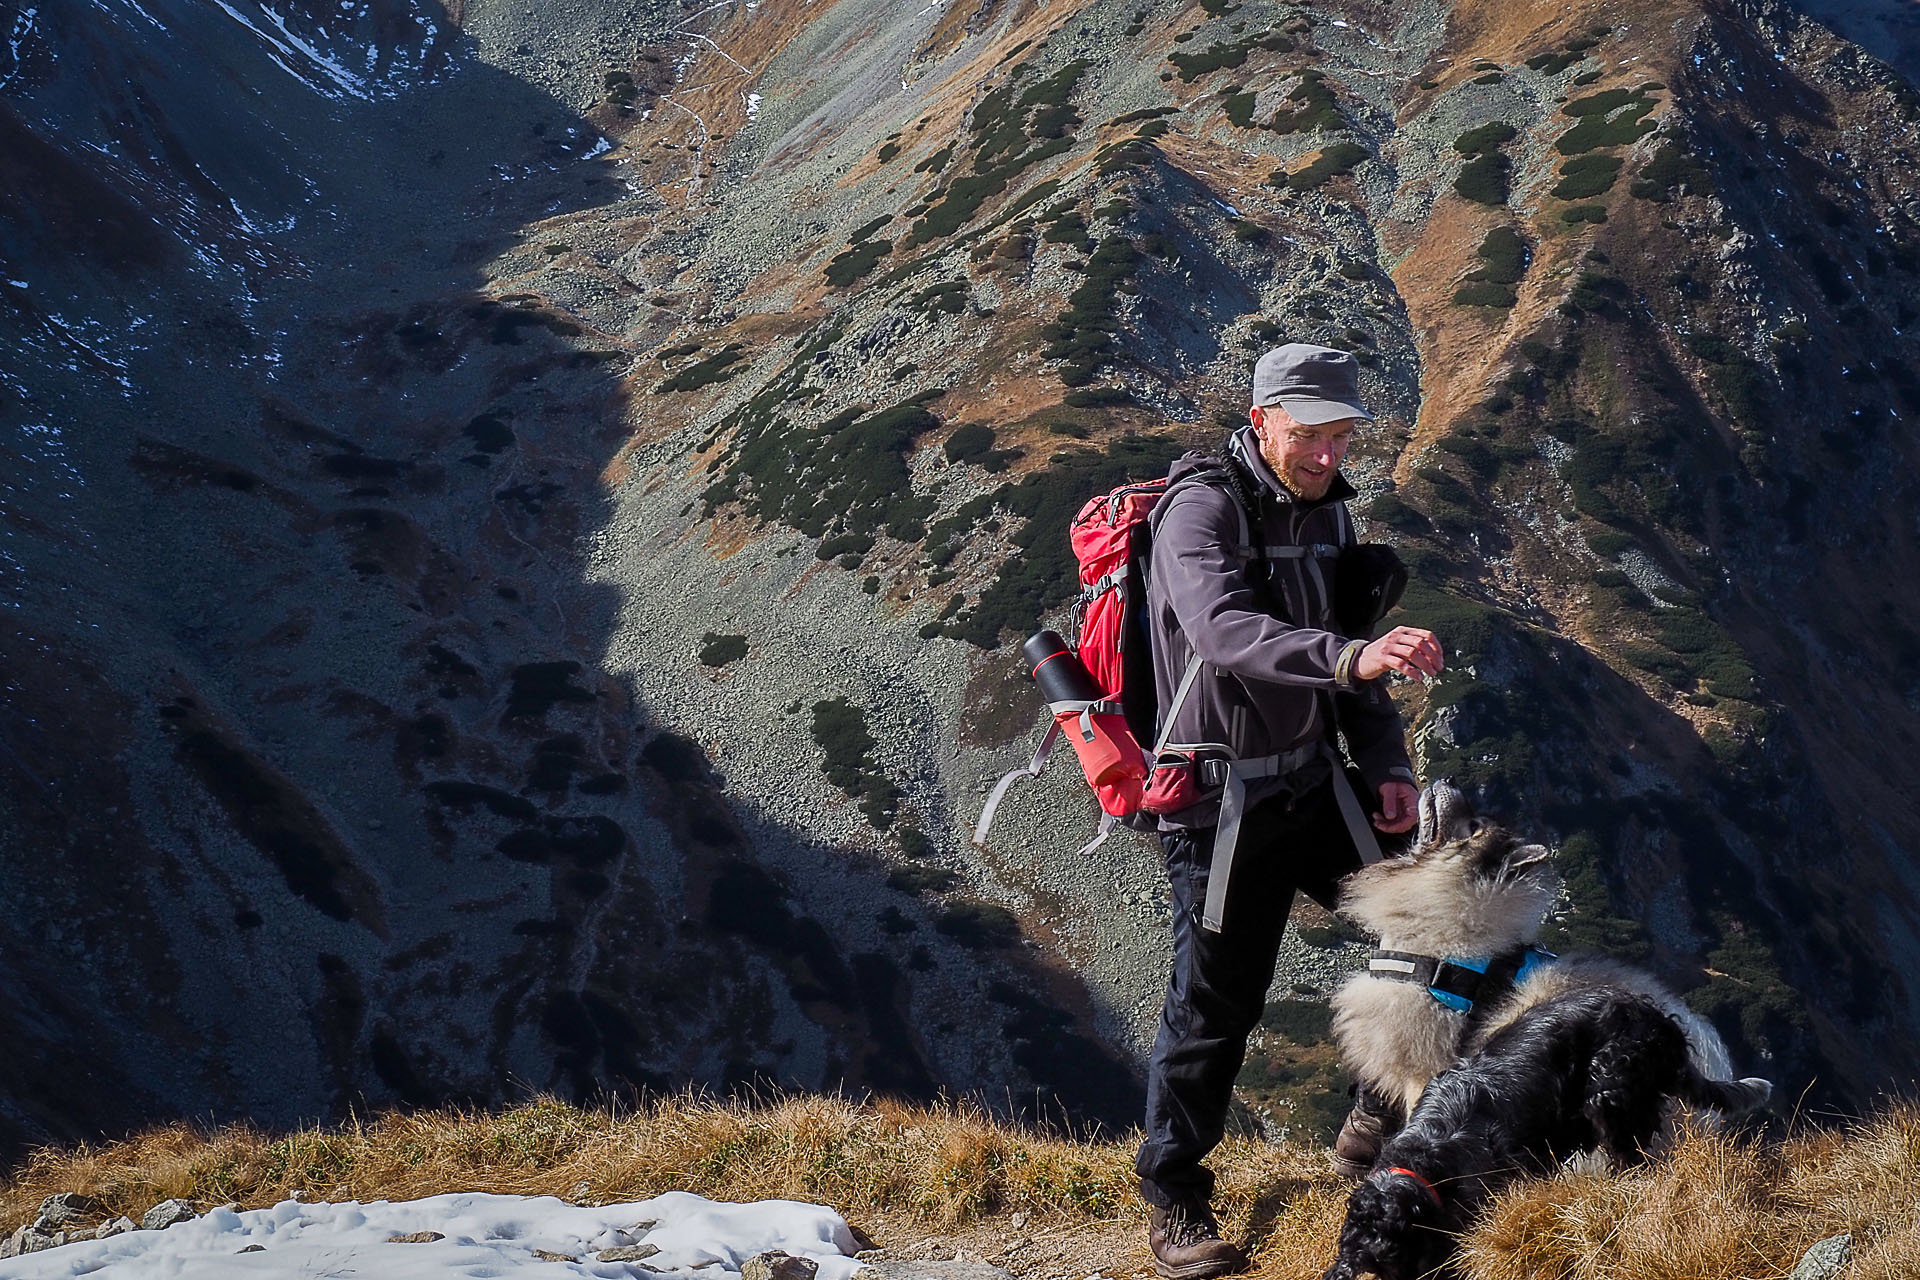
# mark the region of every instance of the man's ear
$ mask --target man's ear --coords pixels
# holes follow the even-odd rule
[[[1249,418],[1252,426],[1257,434],[1262,428],[1263,422],[1261,408],[1254,404],[1249,410]]]

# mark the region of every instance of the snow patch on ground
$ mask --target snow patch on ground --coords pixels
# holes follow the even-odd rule
[[[556,1198],[465,1193],[401,1202],[281,1203],[271,1208],[242,1212],[223,1208],[160,1231],[132,1231],[103,1240],[75,1243],[0,1263],[3,1280],[63,1280],[83,1276],[112,1280],[177,1276],[201,1280],[365,1276],[388,1280],[440,1280],[513,1274],[534,1277],[642,1277],[654,1272],[715,1280],[736,1277],[749,1257],[774,1249],[818,1263],[818,1280],[851,1280],[861,1264],[851,1256],[858,1247],[843,1217],[829,1209],[788,1200],[728,1205],[683,1192],[670,1192],[650,1200],[595,1207],[576,1206]],[[597,1261],[597,1253],[636,1246],[657,1248],[643,1261]],[[417,1238],[430,1231],[441,1239]]]

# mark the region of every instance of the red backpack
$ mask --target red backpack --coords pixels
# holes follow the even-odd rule
[[[1151,550],[1149,516],[1170,488],[1167,477],[1124,485],[1088,500],[1070,524],[1069,539],[1077,561],[1082,589],[1072,608],[1072,651],[1098,691],[1096,698],[1048,703],[1052,722],[1028,766],[1003,774],[989,796],[974,830],[973,843],[982,845],[1006,791],[1019,779],[1039,776],[1057,742],[1064,736],[1077,748],[1104,815],[1090,849],[1119,825],[1150,828],[1154,815],[1186,807],[1197,798],[1189,769],[1156,768],[1158,704],[1145,612],[1147,573]],[[1138,770],[1095,772],[1094,757],[1110,760],[1112,749],[1140,758]],[[1224,478],[1242,518],[1243,544],[1248,541],[1244,501],[1224,464],[1217,479],[1204,471],[1189,477],[1217,483]],[[1184,696],[1190,678],[1175,696],[1175,707]]]

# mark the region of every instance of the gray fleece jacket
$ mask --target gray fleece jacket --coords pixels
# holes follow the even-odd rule
[[[1382,681],[1357,681],[1351,665],[1368,638],[1339,635],[1332,611],[1335,551],[1356,541],[1344,502],[1356,492],[1338,475],[1327,498],[1308,503],[1282,486],[1260,454],[1250,426],[1233,435],[1227,449],[1258,509],[1247,513],[1266,548],[1320,547],[1318,554],[1251,562],[1239,553],[1243,528],[1226,481],[1180,480],[1221,465],[1217,456],[1188,454],[1173,465],[1169,490],[1151,515],[1153,540],[1147,614],[1159,704],[1165,713],[1194,652],[1204,663],[1172,726],[1167,749],[1190,748],[1204,757],[1255,758],[1333,739],[1336,724],[1369,787],[1361,802],[1376,808],[1378,787],[1390,778],[1413,782],[1401,720]],[[1218,822],[1218,787],[1207,789],[1201,802],[1162,817],[1162,828],[1201,828]],[[1282,779],[1255,779],[1247,786],[1250,805],[1288,785]],[[1316,783],[1328,776],[1324,767],[1297,780]]]

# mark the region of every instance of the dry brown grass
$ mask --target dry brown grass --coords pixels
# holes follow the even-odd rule
[[[927,1111],[889,1104],[858,1105],[827,1097],[793,1097],[755,1106],[680,1096],[617,1113],[540,1100],[500,1113],[435,1112],[399,1114],[275,1137],[243,1125],[205,1131],[178,1123],[111,1145],[37,1151],[0,1186],[0,1219],[10,1226],[31,1218],[43,1197],[61,1190],[87,1190],[115,1212],[135,1216],[165,1198],[256,1207],[276,1203],[296,1191],[326,1199],[405,1199],[452,1190],[558,1195],[604,1202],[645,1198],[673,1188],[735,1201],[780,1197],[821,1201],[850,1214],[907,1211],[934,1227],[948,1227],[998,1212],[1099,1217],[1131,1211],[1131,1155],[1120,1146],[1037,1137],[963,1107]]]
[[[1721,1277],[1760,1280],[1787,1276],[1811,1243],[1844,1231],[1853,1235],[1849,1280],[1904,1280],[1920,1273],[1920,1198],[1913,1189],[1920,1172],[1920,1107],[1901,1103],[1869,1121],[1808,1133],[1777,1145],[1700,1132],[1688,1133],[1669,1158],[1620,1176],[1567,1175],[1517,1188],[1496,1205],[1467,1243],[1468,1270],[1475,1280],[1698,1280]]]
[[[280,1136],[237,1125],[210,1131],[177,1124],[110,1145],[38,1151],[0,1184],[0,1227],[11,1230],[57,1190],[85,1191],[133,1218],[164,1198],[261,1208],[296,1192],[323,1199],[403,1199],[456,1190],[558,1195],[597,1203],[642,1199],[673,1188],[734,1201],[779,1197],[821,1202],[898,1240],[914,1233],[978,1240],[1012,1236],[995,1221],[1019,1211],[1037,1230],[1086,1234],[1093,1256],[1073,1275],[1117,1264],[1115,1240],[1135,1241],[1141,1211],[1132,1189],[1133,1140],[1087,1141],[1039,1135],[963,1107],[928,1109],[818,1097],[776,1099],[753,1105],[677,1096],[618,1113],[539,1100],[504,1112],[394,1115]],[[1866,1122],[1773,1143],[1706,1133],[1688,1133],[1671,1156],[1623,1176],[1568,1174],[1514,1188],[1465,1242],[1465,1273],[1476,1280],[1779,1280],[1815,1240],[1847,1230],[1855,1236],[1850,1280],[1893,1280],[1920,1274],[1920,1107],[1901,1104]],[[1232,1140],[1214,1157],[1228,1229],[1252,1244],[1256,1280],[1319,1276],[1330,1259],[1347,1189],[1326,1172],[1318,1149]],[[1133,1268],[1145,1265],[1144,1248],[1129,1248]]]

